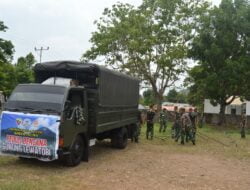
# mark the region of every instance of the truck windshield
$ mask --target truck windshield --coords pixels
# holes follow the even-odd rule
[[[12,94],[10,98],[10,101],[22,101],[37,102],[54,103],[58,103],[58,104],[62,103],[64,96],[65,95],[57,94],[48,93],[28,92],[16,92]]]
[[[8,100],[6,105],[6,109],[20,111],[32,111],[40,113],[40,112],[45,113],[49,112],[53,112],[57,113],[62,111],[66,88],[65,87],[44,85],[36,84],[38,85],[21,85],[17,86],[13,92]]]

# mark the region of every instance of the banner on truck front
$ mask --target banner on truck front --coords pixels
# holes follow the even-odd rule
[[[28,114],[13,112],[4,111],[2,114],[0,128],[0,150],[2,154],[7,154],[16,155],[22,157],[26,157],[35,158],[46,161],[51,161],[57,159],[58,157],[57,153],[59,140],[59,116],[48,115],[32,114]]]

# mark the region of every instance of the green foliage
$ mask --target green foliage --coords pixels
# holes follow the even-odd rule
[[[148,106],[153,104],[154,102],[154,98],[152,89],[149,89],[143,92],[143,103],[144,105],[148,105]]]
[[[15,77],[13,77],[14,73],[14,69],[13,65],[11,65],[12,58],[14,51],[14,47],[10,41],[0,38],[0,91],[2,91],[7,94],[10,92],[10,88],[11,90],[14,86],[15,82]],[[7,28],[1,20],[0,23],[0,32],[5,32]]]
[[[222,1],[219,7],[215,7],[210,11],[208,15],[201,17],[201,23],[197,34],[192,44],[190,52],[190,57],[197,61],[198,65],[193,68],[189,73],[189,77],[187,81],[193,84],[190,88],[190,93],[193,95],[189,98],[194,102],[198,103],[206,98],[211,99],[214,105],[219,104],[221,105],[221,114],[224,114],[225,106],[231,103],[231,102],[235,96],[246,96],[249,94],[250,66],[249,60],[250,54],[250,6],[249,1],[239,0],[231,1],[233,0],[222,0]],[[227,101],[232,95],[231,101]]]
[[[9,63],[12,59],[12,58],[14,51],[14,47],[10,41],[2,39],[1,37],[0,40],[0,64],[7,63]],[[0,23],[0,32],[5,32],[7,28],[1,20]],[[3,66],[2,64],[1,66]]]
[[[15,66],[16,78],[18,84],[21,83],[29,83],[34,82],[34,74],[32,68],[32,67],[35,63],[36,62],[33,54],[31,53],[29,53],[26,57],[22,57],[18,58],[17,63]]]
[[[97,25],[97,31],[93,32],[90,41],[92,45],[91,49],[84,53],[83,60],[93,60],[104,57],[106,64],[139,78],[147,84],[151,86],[156,103],[160,104],[163,98],[163,95],[166,89],[174,84],[179,78],[180,74],[184,72],[186,67],[187,43],[192,37],[192,31],[196,24],[200,14],[206,13],[207,5],[203,0],[175,0],[171,1],[155,0],[144,0],[141,6],[136,8],[128,4],[118,3],[112,6],[112,9],[105,9],[101,18],[94,23]]]
[[[170,90],[165,98],[166,101],[176,103],[187,103],[187,94],[185,90],[180,91],[178,92],[175,88]]]
[[[34,81],[34,78],[32,68],[33,64],[36,62],[34,57],[32,53],[30,53],[25,57],[19,57],[16,65],[11,64],[13,56],[14,51],[14,47],[11,42],[0,38],[0,91],[3,91],[5,95],[9,96],[11,92],[17,84],[22,83],[29,83]],[[7,28],[1,20],[0,23],[0,32],[5,32]]]

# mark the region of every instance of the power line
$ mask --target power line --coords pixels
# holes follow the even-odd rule
[[[35,47],[34,49],[35,51],[39,51],[39,61],[41,64],[42,58],[42,52],[50,49],[48,48],[50,47],[44,48],[42,47],[39,49]]]

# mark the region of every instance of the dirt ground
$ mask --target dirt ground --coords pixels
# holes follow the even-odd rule
[[[216,151],[210,151],[209,142],[202,142],[198,140],[197,145],[188,144],[184,146],[174,143],[171,138],[166,144],[163,140],[156,139],[152,141],[143,139],[141,143],[137,144],[129,142],[127,148],[123,150],[112,149],[108,142],[99,143],[91,149],[90,161],[87,163],[82,162],[78,167],[70,168],[61,166],[61,163],[47,163],[36,161],[22,161],[17,158],[0,157],[0,189],[6,190],[7,189],[56,189],[65,190],[63,189],[76,190],[80,189],[89,190],[153,190],[190,190],[211,190],[250,190],[250,159],[240,159],[233,156],[228,156],[222,152],[227,150],[223,146],[216,144],[211,144],[217,147]]]
[[[149,189],[164,190],[168,189],[175,190],[201,189],[212,190],[226,189],[239,190],[250,190],[250,163],[233,159],[228,159],[214,155],[210,155],[179,153],[175,153],[168,151],[168,147],[149,144],[130,144],[126,150],[112,150],[105,148],[104,149],[103,144],[96,147],[92,151],[91,161],[87,164],[83,162],[78,168],[74,169],[72,176],[68,180],[73,179],[76,181],[77,187],[70,185],[67,187],[63,186],[60,188],[78,189],[79,186],[82,189],[139,189]]]

